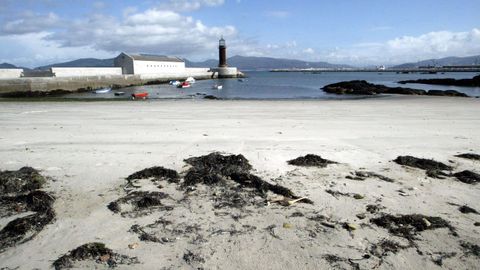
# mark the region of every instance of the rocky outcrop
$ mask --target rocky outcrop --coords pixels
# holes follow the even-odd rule
[[[457,79],[448,78],[438,79],[426,79],[410,80],[400,81],[397,83],[403,84],[412,83],[425,84],[438,85],[459,86],[479,87],[480,85],[480,75],[478,75],[470,79]]]
[[[389,94],[414,95],[448,96],[452,96],[467,97],[467,95],[453,90],[441,91],[443,90],[429,90],[429,91],[417,89],[398,87],[389,87],[382,85],[373,84],[363,80],[356,80],[352,81],[348,81],[336,83],[325,86],[321,89],[327,93],[329,93],[341,95],[345,94],[354,95],[366,95]]]

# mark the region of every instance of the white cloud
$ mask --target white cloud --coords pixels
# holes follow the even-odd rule
[[[160,4],[160,8],[165,9],[172,10],[178,12],[187,12],[197,10],[205,6],[208,7],[212,7],[222,5],[224,4],[224,0],[171,0],[166,3]]]
[[[314,54],[315,53],[314,49],[310,48],[307,48],[303,50],[303,53],[308,54]]]
[[[49,28],[54,27],[60,20],[58,16],[55,13],[51,12],[47,14],[38,14],[31,12],[25,12],[16,18],[12,20],[4,22],[0,29],[0,35],[11,35],[31,33],[42,31]]]
[[[350,63],[362,65],[367,64],[378,64],[382,63],[389,64],[395,64],[434,58],[439,58],[451,56],[467,56],[480,54],[480,28],[475,28],[470,31],[462,32],[440,31],[432,32],[417,36],[405,36],[392,39],[385,42],[377,43],[364,43],[356,44],[350,47],[340,48],[336,48],[320,53],[319,57],[328,61]]]
[[[232,26],[208,27],[200,21],[188,16],[184,16],[175,12],[156,9],[149,9],[143,12],[127,15],[121,20],[103,15],[94,15],[87,19],[74,22],[63,31],[59,31],[47,37],[49,40],[58,42],[66,47],[91,46],[100,50],[109,51],[124,51],[135,52],[158,53],[185,56],[208,53],[216,48],[218,38],[222,35],[228,39],[233,39],[238,31]]]

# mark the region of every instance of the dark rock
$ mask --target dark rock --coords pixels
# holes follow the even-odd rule
[[[206,95],[202,98],[212,100],[218,100],[221,99],[213,95]]]
[[[462,205],[464,206],[460,206],[459,209],[460,212],[466,214],[472,213],[477,214],[479,214],[476,210],[466,205]]]
[[[463,93],[453,90],[444,90],[446,91],[440,90],[429,90],[427,93],[427,95],[434,96],[444,96],[461,97],[467,97],[469,96],[464,93]]]
[[[452,167],[440,162],[435,161],[431,159],[415,158],[417,157],[409,156],[399,156],[393,161],[398,164],[406,166],[413,167],[429,171],[441,171],[445,170],[450,171],[453,169]]]
[[[422,84],[439,85],[460,86],[479,87],[480,85],[480,75],[478,75],[470,79],[458,79],[458,80],[450,78],[438,79],[428,79],[408,80],[400,81],[397,83],[404,84],[411,83]]]
[[[454,227],[447,221],[439,217],[426,216],[418,214],[406,215],[400,215],[396,216],[388,214],[383,214],[381,217],[375,218],[370,219],[370,221],[380,227],[386,228],[391,233],[397,236],[403,237],[408,239],[413,240],[415,236],[418,232],[440,228],[448,228],[455,237],[457,234]]]
[[[298,158],[287,161],[288,164],[298,166],[304,166],[308,167],[310,166],[321,167],[325,167],[329,164],[334,164],[338,163],[330,160],[324,159],[320,156],[312,154],[307,154],[307,155],[299,157]]]
[[[473,153],[465,153],[463,154],[455,155],[455,157],[466,158],[464,159],[480,160],[480,155]]]
[[[128,265],[133,264],[138,264],[139,262],[136,257],[130,257],[123,255],[118,254],[114,252],[110,249],[106,247],[103,243],[94,242],[92,243],[88,243],[78,247],[64,255],[59,258],[53,262],[53,265],[56,270],[74,268],[74,261],[83,261],[87,260],[95,262],[95,263],[108,265],[110,267],[114,267],[120,264],[124,264]]]
[[[464,183],[471,184],[478,184],[476,183],[480,182],[480,175],[474,172],[467,170],[463,170],[465,171],[454,173],[453,175],[460,181]]]
[[[163,167],[158,166],[154,166],[156,167],[147,168],[129,175],[126,179],[128,180],[141,179],[155,178],[156,179],[165,179],[169,181],[170,182],[178,182],[179,180],[179,175],[175,170],[167,169]]]

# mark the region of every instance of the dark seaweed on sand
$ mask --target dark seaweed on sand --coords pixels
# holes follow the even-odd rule
[[[464,206],[460,206],[459,209],[460,212],[466,214],[472,213],[477,214],[479,214],[476,210],[466,205],[462,205]]]
[[[461,246],[464,251],[466,255],[472,255],[480,258],[480,247],[479,245],[467,242],[463,242],[462,241]]]
[[[74,249],[59,258],[53,262],[53,265],[56,270],[74,268],[74,261],[83,261],[88,260],[93,261],[100,264],[105,264],[110,267],[114,267],[118,264],[127,264],[127,265],[140,263],[136,257],[130,257],[123,255],[118,254],[114,252],[110,249],[106,247],[103,243],[94,242],[85,244]]]
[[[163,205],[162,200],[169,197],[168,194],[161,192],[134,191],[133,191],[124,197],[118,199],[108,204],[107,207],[112,211],[116,213],[120,213],[124,215],[134,214],[134,216],[139,216],[145,211],[151,210],[154,208],[162,208],[166,210],[171,209],[171,206],[167,206]],[[134,210],[122,212],[122,204],[128,204],[132,206]]]
[[[430,159],[417,158],[412,156],[399,156],[393,161],[398,164],[406,166],[413,167],[421,169],[428,171],[446,171],[444,170],[450,171],[453,169],[452,167],[440,162]]]
[[[467,170],[463,170],[465,171],[458,172],[453,174],[453,177],[454,176],[460,181],[467,184],[478,184],[476,183],[480,182],[480,174],[478,174],[474,172]]]
[[[314,167],[325,167],[329,164],[334,164],[338,163],[330,160],[324,159],[320,156],[312,154],[308,154],[304,156],[303,156],[287,161],[288,164],[297,166]]]
[[[46,180],[37,170],[29,167],[24,167],[16,171],[6,171],[0,172],[0,217],[9,217],[23,212],[32,211],[35,213],[12,220],[3,227],[0,232],[0,252],[3,252],[5,249],[30,240],[38,234],[41,230],[55,219],[55,214],[53,210],[54,197],[43,191],[37,190],[45,184]]]
[[[476,160],[480,160],[480,156],[479,154],[471,153],[462,153],[464,154],[455,155],[455,157],[458,157],[467,159]]]
[[[416,235],[420,232],[427,230],[442,228],[448,228],[453,235],[457,235],[454,227],[447,221],[439,217],[426,216],[418,214],[404,215],[400,215],[396,216],[388,214],[384,214],[379,217],[370,219],[370,223],[371,222],[380,227],[386,228],[391,233],[397,236],[400,236],[410,240],[414,240]]]
[[[170,182],[178,182],[179,180],[179,175],[175,170],[169,169],[159,166],[154,166],[156,167],[147,168],[134,173],[130,175],[126,178],[127,180],[144,179],[152,178],[159,179],[165,179],[169,181]]]
[[[295,199],[299,198],[289,189],[281,185],[268,183],[257,176],[250,173],[252,167],[243,155],[225,155],[215,152],[208,155],[186,159],[185,162],[192,165],[185,176],[183,186],[192,186],[198,184],[213,185],[224,184],[230,181],[234,181],[242,187],[251,188],[256,191],[258,195],[265,196],[267,191],[269,191],[287,198]],[[304,203],[314,203],[306,198],[305,200],[300,201]]]

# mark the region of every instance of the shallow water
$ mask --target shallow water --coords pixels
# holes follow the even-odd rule
[[[463,87],[434,85],[412,84],[400,85],[397,81],[425,78],[453,78],[458,79],[471,78],[479,74],[471,72],[459,72],[431,74],[399,74],[392,72],[325,72],[318,74],[295,72],[278,72],[252,71],[247,73],[248,78],[241,81],[237,79],[222,79],[197,81],[191,88],[182,89],[166,84],[122,88],[105,94],[83,93],[68,94],[66,98],[92,98],[123,99],[130,98],[131,93],[149,91],[149,98],[173,99],[186,98],[200,98],[204,95],[212,95],[226,99],[342,99],[363,98],[358,96],[341,96],[325,93],[320,89],[325,85],[342,81],[357,80],[365,80],[372,83],[390,86],[400,86],[428,90],[434,89],[439,90],[455,90],[465,93],[470,96],[480,96],[480,87]],[[211,89],[214,84],[224,85],[222,90]],[[113,96],[116,91],[126,92],[124,96]]]

